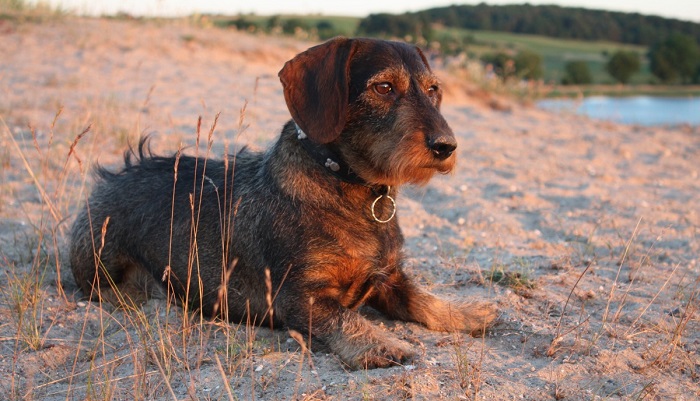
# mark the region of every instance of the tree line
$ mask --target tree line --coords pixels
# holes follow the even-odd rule
[[[489,5],[482,3],[477,5],[455,5],[402,14],[371,14],[361,21],[359,30],[367,34],[401,37],[420,34],[428,40],[431,33],[431,25],[436,25],[473,30],[501,31],[505,32],[540,35],[566,39],[589,40],[600,40],[650,46],[657,42],[658,38],[667,37],[673,33],[679,33],[694,38],[695,42],[700,42],[700,23],[639,14],[557,6],[552,5],[536,6],[527,4],[517,5]]]

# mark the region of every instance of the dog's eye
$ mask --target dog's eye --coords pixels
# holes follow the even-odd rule
[[[382,95],[386,95],[392,91],[392,86],[391,84],[387,82],[382,82],[384,83],[379,83],[374,85],[374,88],[376,92]]]
[[[436,85],[432,85],[434,86],[429,87],[427,93],[429,97],[432,97],[436,95],[438,91],[438,86]]]

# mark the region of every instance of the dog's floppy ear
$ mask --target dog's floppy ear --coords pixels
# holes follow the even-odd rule
[[[422,60],[424,64],[428,71],[432,72],[428,61],[425,55],[422,50],[418,46],[414,46],[415,51],[416,51]]]
[[[349,66],[356,44],[352,39],[337,37],[307,50],[286,63],[278,75],[283,86],[286,104],[294,120],[310,139],[318,143],[328,143],[338,138],[345,125],[349,93]]]
[[[427,59],[427,58],[421,49],[417,46],[415,46],[415,50],[419,55],[421,57],[422,61],[429,72],[432,72],[432,70]],[[440,109],[441,104],[442,100],[442,93],[438,90],[437,108]]]

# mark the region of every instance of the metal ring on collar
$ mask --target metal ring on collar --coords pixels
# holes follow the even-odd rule
[[[387,223],[391,221],[394,217],[396,213],[396,202],[388,193],[383,195],[379,195],[373,202],[371,206],[371,213],[374,220],[379,223]],[[378,201],[384,197],[388,198],[392,204],[392,210],[391,214],[388,219],[382,220],[377,217],[375,213],[375,207]]]

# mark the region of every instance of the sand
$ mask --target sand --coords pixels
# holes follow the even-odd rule
[[[429,331],[420,325],[386,320],[367,310],[368,317],[415,346],[419,355],[406,366],[366,371],[347,371],[336,357],[319,351],[303,352],[286,331],[209,322],[156,299],[129,312],[86,300],[74,284],[66,258],[68,228],[92,184],[91,165],[117,166],[123,151],[143,134],[151,134],[155,151],[172,154],[182,145],[191,153],[205,154],[207,132],[219,113],[211,153],[214,158],[243,145],[262,149],[275,139],[288,115],[276,74],[286,60],[313,44],[289,38],[259,36],[208,27],[206,21],[151,22],[64,17],[31,23],[0,19],[0,399],[95,399],[384,400],[413,399],[436,400],[596,400],[691,400],[700,398],[699,318],[700,129],[691,127],[648,127],[619,125],[566,114],[552,114],[482,91],[478,82],[467,82],[439,68],[447,92],[442,111],[458,137],[458,166],[452,175],[437,177],[425,187],[405,187],[398,200],[400,221],[406,238],[407,272],[431,291],[449,299],[480,297],[497,303],[502,313],[499,324],[483,338]],[[202,144],[196,148],[196,126],[202,116]],[[89,127],[74,147],[74,139]]]

